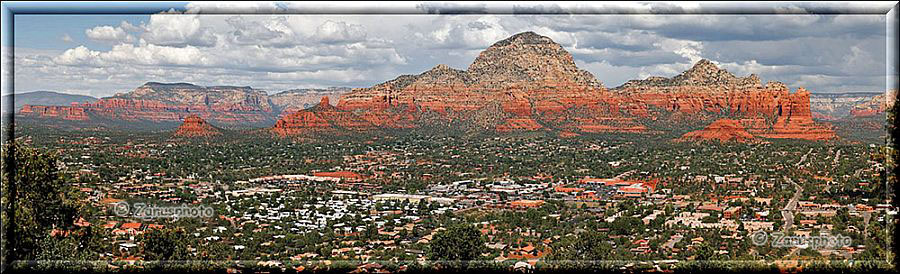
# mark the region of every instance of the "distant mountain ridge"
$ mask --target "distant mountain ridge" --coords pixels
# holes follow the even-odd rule
[[[10,112],[5,102],[13,101],[15,111],[21,110],[24,105],[35,105],[58,106],[69,106],[73,103],[91,103],[100,99],[91,96],[65,93],[52,91],[31,91],[33,92],[28,92],[13,94],[3,95],[2,99],[4,103],[2,105],[2,112],[6,113]]]
[[[19,111],[20,115],[68,120],[91,121],[91,117],[102,118],[95,120],[128,122],[133,121],[177,123],[183,121],[188,117],[195,115],[205,121],[210,121],[217,125],[228,127],[270,127],[282,113],[297,111],[315,104],[323,96],[337,96],[350,88],[298,89],[285,91],[270,95],[265,91],[246,86],[202,86],[189,83],[170,83],[148,82],[133,90],[107,97],[65,106],[37,104],[27,104]]]
[[[815,93],[810,95],[811,106],[811,110],[816,118],[827,120],[835,120],[851,118],[857,116],[864,116],[875,115],[879,113],[883,113],[887,108],[886,103],[885,92],[847,92],[845,93]]]

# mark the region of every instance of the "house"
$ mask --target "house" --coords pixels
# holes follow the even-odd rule
[[[355,182],[364,181],[365,177],[357,173],[348,171],[337,171],[335,172],[316,172],[312,175],[318,177],[339,178],[346,181]]]
[[[724,211],[723,217],[726,218],[730,219],[731,218],[735,218],[739,217],[740,212],[741,208],[742,207],[739,206],[735,207],[731,207]]]
[[[545,204],[545,201],[541,200],[518,200],[510,202],[509,203],[509,207],[515,209],[519,209],[536,208],[540,207]]]
[[[719,206],[715,205],[704,205],[700,206],[696,209],[703,211],[711,211],[722,212],[723,210],[723,208]]]

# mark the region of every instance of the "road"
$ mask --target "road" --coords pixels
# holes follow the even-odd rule
[[[835,168],[838,164],[841,156],[841,150],[838,150],[836,153],[835,157],[833,161],[833,166],[835,166]]]
[[[813,150],[812,147],[807,153],[802,156],[800,160],[795,166],[799,166],[806,160],[808,156]]]
[[[614,179],[619,180],[625,177],[630,175],[635,172],[637,171],[635,170],[631,170],[626,172],[625,172],[615,177],[614,178]]]
[[[781,210],[782,216],[784,220],[784,232],[788,232],[788,230],[792,227],[794,219],[793,213],[796,209],[800,197],[802,193],[803,189],[786,176],[784,176],[785,181],[790,183],[795,186],[797,190],[790,200],[789,200],[784,209]]]
[[[861,216],[862,215],[864,223],[864,232],[863,234],[865,239],[868,235],[867,229],[868,230],[869,223],[871,219],[871,212],[867,211],[863,211],[865,212],[860,212]]]

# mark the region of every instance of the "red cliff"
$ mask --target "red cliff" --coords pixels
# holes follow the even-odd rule
[[[76,120],[81,121],[90,120],[84,108],[78,107],[77,104],[72,104],[75,106],[44,106],[24,105],[18,114],[28,116],[46,118],[54,118],[68,120]]]

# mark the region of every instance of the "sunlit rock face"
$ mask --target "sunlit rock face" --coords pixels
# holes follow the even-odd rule
[[[169,84],[150,82],[132,91],[101,99],[95,102],[62,107],[27,106],[20,111],[22,115],[73,120],[90,120],[95,117],[120,121],[182,121],[191,114],[217,125],[268,127],[275,134],[285,136],[316,132],[347,133],[387,129],[405,129],[440,126],[503,132],[532,131],[552,131],[563,136],[609,132],[642,133],[655,132],[650,124],[696,122],[709,124],[723,117],[737,121],[744,130],[755,137],[822,140],[836,138],[829,125],[814,121],[810,106],[810,93],[801,87],[794,92],[780,82],[762,83],[756,75],[738,77],[708,60],[701,60],[682,73],[669,78],[656,76],[641,80],[633,80],[609,90],[590,73],[578,68],[571,54],[550,38],[531,32],[523,32],[495,43],[480,53],[470,66],[464,70],[438,65],[420,74],[404,75],[371,87],[337,91],[292,90],[272,95],[249,87],[221,86],[206,87],[183,83]],[[860,105],[851,112],[858,116],[877,114],[883,107]],[[329,103],[335,94],[341,94],[335,107]],[[675,119],[660,121],[660,117],[680,117]]]
[[[65,108],[70,108],[69,112],[79,109],[98,119],[122,121],[179,122],[192,115],[196,115],[207,121],[212,121],[217,124],[238,126],[247,125],[270,125],[277,115],[273,112],[273,108],[265,91],[253,89],[249,87],[219,86],[204,87],[185,83],[165,83],[149,82],[131,91],[100,99],[96,102],[76,104]],[[28,111],[22,113],[28,116]]]
[[[682,140],[704,141],[705,140],[717,140],[722,142],[729,141],[746,142],[755,139],[753,135],[746,131],[739,121],[730,119],[719,119],[703,129],[687,133],[682,136]]]
[[[190,115],[184,119],[182,125],[177,128],[174,135],[180,137],[208,137],[216,135],[221,135],[220,131],[209,124],[203,119],[196,115]]]
[[[751,133],[773,138],[829,139],[835,137],[830,129],[811,120],[807,92],[801,89],[793,94],[783,83],[771,82],[763,85],[757,76],[738,77],[707,60],[701,60],[681,74],[670,78],[658,77],[630,81],[619,87],[608,90],[588,72],[579,69],[568,52],[549,38],[530,32],[524,32],[497,42],[482,52],[466,71],[439,65],[418,75],[404,75],[370,88],[356,89],[342,96],[337,106],[341,110],[371,116],[364,119],[373,124],[384,124],[380,119],[386,113],[407,113],[403,120],[405,126],[417,126],[467,120],[481,128],[493,129],[499,132],[554,130],[564,131],[566,136],[573,136],[579,132],[648,132],[648,127],[640,121],[654,118],[655,111],[696,114],[698,119],[710,119],[717,115],[733,117]],[[421,113],[437,113],[428,119],[420,119]]]

